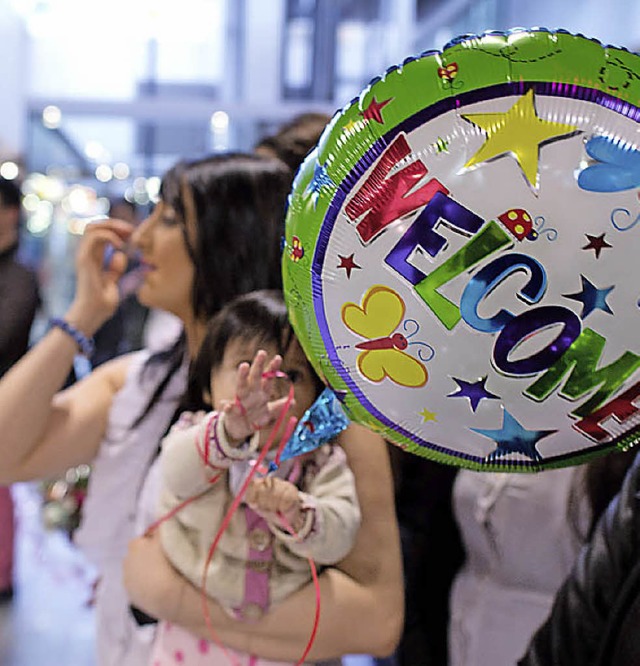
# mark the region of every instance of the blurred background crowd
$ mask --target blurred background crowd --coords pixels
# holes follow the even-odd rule
[[[640,5],[632,0],[570,2],[553,0],[524,3],[514,0],[184,0],[180,3],[154,0],[96,2],[84,0],[0,0],[0,78],[4,94],[0,110],[0,176],[22,182],[25,217],[22,258],[39,269],[47,311],[60,313],[69,301],[73,251],[88,217],[107,213],[112,201],[123,198],[138,209],[129,213],[142,217],[158,192],[159,175],[178,159],[226,149],[246,150],[289,118],[302,111],[335,112],[358,94],[370,79],[409,56],[443,46],[457,35],[518,26],[562,28],[633,50],[640,45]]]
[[[42,304],[30,333],[33,340],[42,335],[49,317],[64,312],[73,297],[75,248],[87,222],[107,213],[134,222],[144,219],[157,198],[161,174],[180,159],[229,150],[249,151],[295,115],[312,112],[332,115],[388,67],[429,49],[440,49],[457,35],[517,27],[561,28],[635,51],[640,50],[640,4],[635,0],[584,0],[579,3],[562,0],[399,0],[115,0],[103,4],[91,0],[0,0],[0,78],[3,92],[0,107],[0,178],[17,183],[22,192],[21,261],[37,271]],[[153,326],[148,312],[129,299],[97,338],[98,352],[94,364],[141,345]],[[45,485],[43,523],[69,532],[74,529],[90,469],[81,467]]]

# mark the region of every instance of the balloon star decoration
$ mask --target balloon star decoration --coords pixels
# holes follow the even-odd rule
[[[332,119],[319,142],[297,173],[287,213],[282,268],[289,317],[305,352],[351,418],[381,433],[386,439],[415,454],[468,469],[531,472],[581,463],[609,451],[633,447],[640,439],[640,294],[638,287],[640,247],[640,55],[561,30],[536,29],[458,37],[442,49],[408,59],[378,77]]]
[[[540,148],[542,144],[570,135],[578,130],[576,126],[544,120],[537,116],[534,106],[533,89],[529,89],[506,113],[482,113],[468,114],[461,116],[486,131],[487,139],[479,150],[464,166],[469,167],[506,155],[513,155],[531,187],[537,189],[538,185],[538,164]]]

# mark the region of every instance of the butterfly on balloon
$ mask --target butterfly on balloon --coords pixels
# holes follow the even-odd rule
[[[431,346],[423,342],[409,341],[419,330],[419,324],[413,319],[404,320],[406,306],[400,295],[388,287],[381,285],[374,285],[367,290],[360,305],[350,302],[343,304],[341,311],[342,321],[349,330],[366,340],[355,345],[360,352],[356,360],[357,369],[365,378],[377,383],[381,382],[386,378],[399,385],[414,388],[424,386],[428,380],[428,373],[424,364],[433,358],[435,351]],[[410,346],[417,346],[417,359],[406,351]],[[396,330],[402,324],[406,335]]]

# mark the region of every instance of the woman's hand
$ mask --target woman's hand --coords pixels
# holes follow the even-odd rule
[[[123,566],[124,583],[131,603],[152,617],[179,624],[195,634],[209,640],[213,638],[210,627],[205,619],[202,601],[207,600],[209,618],[215,627],[217,639],[232,647],[245,652],[249,652],[249,637],[246,624],[233,619],[214,601],[202,596],[202,590],[197,588],[179,574],[165,556],[161,546],[158,530],[147,536],[139,537],[130,542]]]
[[[114,219],[105,219],[87,224],[76,255],[76,291],[74,299],[65,317],[70,323],[78,328],[86,335],[90,336],[115,312],[120,300],[118,282],[126,270],[128,260],[123,250],[133,230],[133,226],[123,221]],[[105,267],[105,252],[110,244],[115,250]]]

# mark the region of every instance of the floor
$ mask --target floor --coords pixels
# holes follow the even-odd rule
[[[61,532],[43,530],[40,514],[40,495],[36,484],[16,484],[13,488],[18,524],[16,551],[16,594],[11,602],[0,606],[0,666],[96,666],[93,651],[93,612],[90,601],[95,573]],[[343,659],[344,666],[373,666],[373,661],[367,656],[350,656]]]
[[[48,532],[43,529],[40,517],[40,495],[36,484],[16,484],[13,489],[18,527],[16,548],[15,595],[11,602],[0,607],[0,665],[5,666],[94,666],[93,643],[93,613],[90,603],[94,573],[61,532]]]

